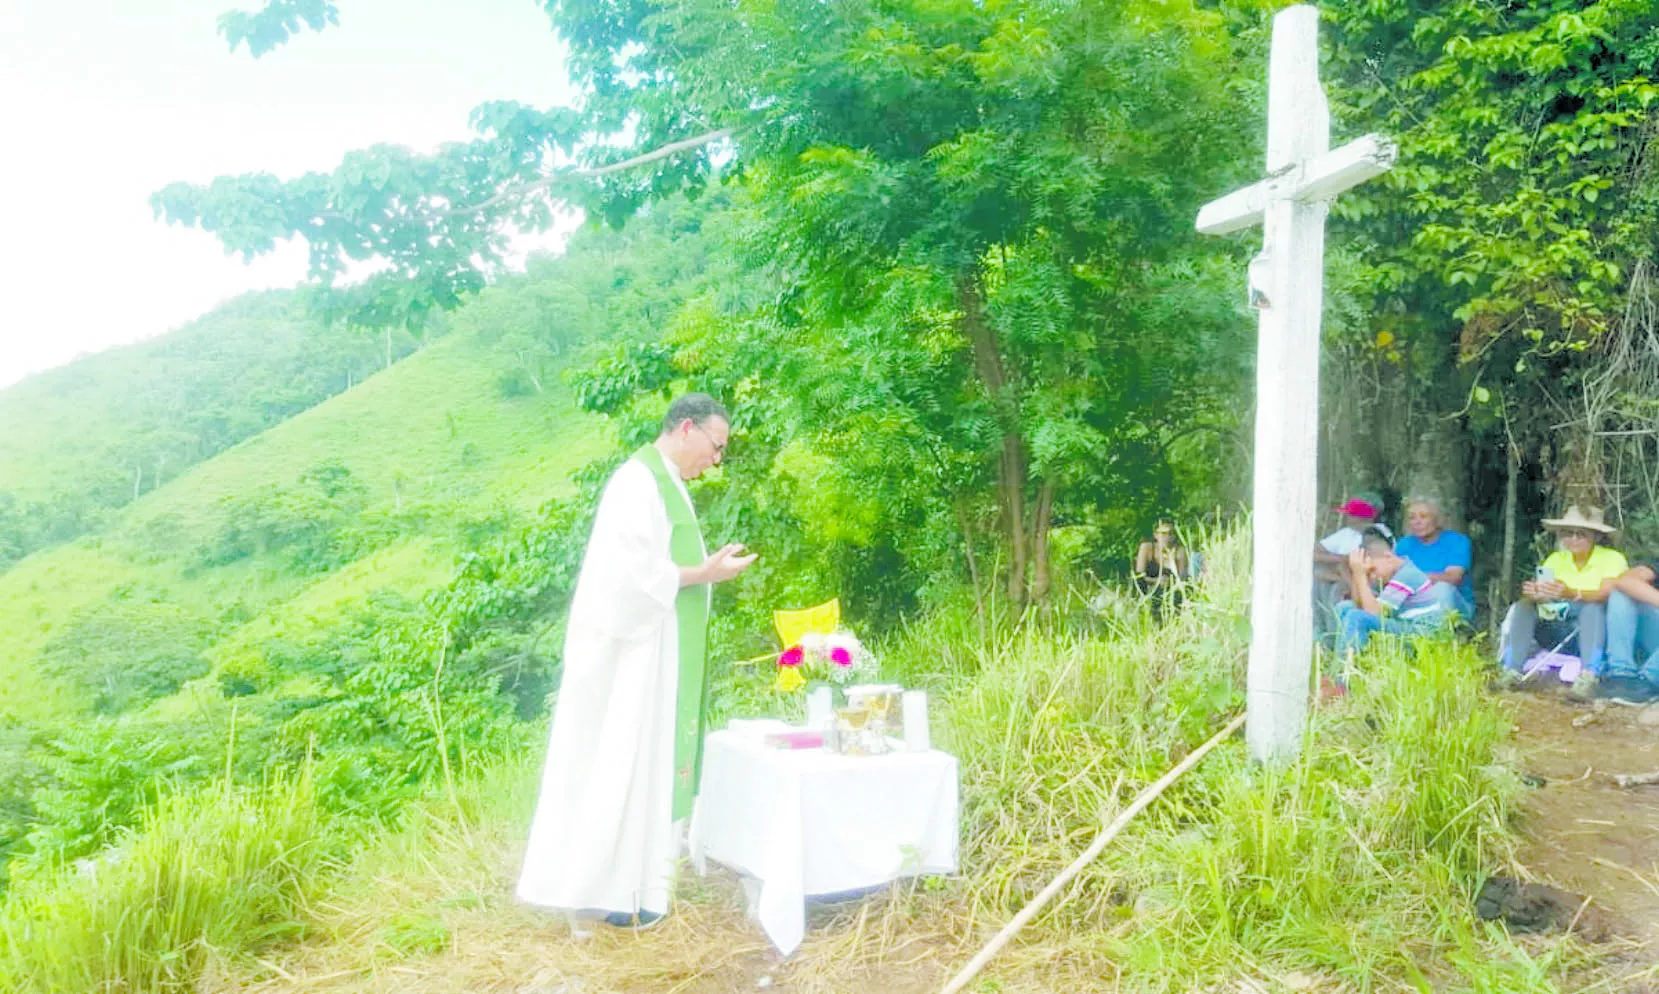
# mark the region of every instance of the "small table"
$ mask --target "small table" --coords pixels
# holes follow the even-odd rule
[[[958,765],[954,756],[937,750],[856,757],[815,750],[784,750],[765,746],[759,733],[725,730],[707,736],[698,801],[688,843],[699,875],[710,858],[758,880],[759,892],[750,909],[775,947],[787,957],[805,937],[805,898],[874,887],[908,876],[955,872],[958,843]]]

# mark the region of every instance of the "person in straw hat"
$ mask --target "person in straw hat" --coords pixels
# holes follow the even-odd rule
[[[1584,665],[1571,690],[1576,699],[1595,697],[1598,674],[1603,664],[1606,628],[1606,604],[1618,578],[1629,568],[1624,555],[1603,544],[1616,530],[1604,522],[1602,509],[1573,505],[1559,518],[1542,521],[1557,537],[1558,547],[1540,566],[1535,578],[1522,584],[1521,599],[1510,607],[1504,623],[1504,636],[1500,643],[1501,685],[1512,688],[1522,684],[1524,664],[1543,641],[1546,647],[1561,647],[1573,642]]]

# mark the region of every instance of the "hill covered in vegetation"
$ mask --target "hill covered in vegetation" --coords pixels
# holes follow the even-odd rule
[[[323,327],[289,290],[243,296],[161,338],[89,356],[0,390],[0,497],[0,571],[34,551],[100,528],[117,510],[214,455],[341,392],[411,351],[417,343],[407,334],[365,337]]]

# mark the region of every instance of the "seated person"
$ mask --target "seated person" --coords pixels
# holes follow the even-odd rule
[[[1606,662],[1595,695],[1623,703],[1640,704],[1659,699],[1659,559],[1636,562],[1616,580],[1606,608]]]
[[[1355,498],[1332,510],[1341,515],[1341,526],[1318,541],[1314,550],[1316,573],[1334,578],[1345,575],[1346,563],[1352,551],[1361,547],[1364,531],[1374,526],[1379,511],[1374,505],[1362,499]],[[1382,526],[1383,533],[1387,533],[1386,526]]]
[[[1448,620],[1449,612],[1432,590],[1434,583],[1422,570],[1395,552],[1391,538],[1384,530],[1374,527],[1364,533],[1361,547],[1350,552],[1348,562],[1350,585],[1356,596],[1338,604],[1337,615],[1340,626],[1337,645],[1339,655],[1354,653],[1364,648],[1372,634],[1379,631],[1391,634],[1426,634],[1439,628]]]
[[[1334,625],[1336,604],[1350,596],[1348,558],[1353,551],[1361,547],[1363,533],[1369,528],[1379,528],[1385,536],[1389,534],[1386,526],[1374,523],[1379,511],[1375,505],[1363,499],[1353,498],[1334,510],[1342,516],[1342,526],[1319,540],[1314,548],[1314,625],[1316,636],[1330,631]]]
[[[1573,685],[1572,696],[1583,700],[1594,695],[1604,659],[1606,604],[1617,580],[1629,568],[1623,554],[1600,543],[1616,530],[1604,523],[1601,509],[1571,506],[1560,519],[1545,519],[1542,523],[1556,535],[1560,547],[1540,565],[1537,578],[1522,584],[1521,599],[1511,606],[1504,621],[1504,635],[1500,644],[1501,685],[1512,688],[1521,684],[1523,665],[1542,642],[1557,648],[1573,641],[1585,667]]]
[[[1134,573],[1138,581],[1144,581],[1143,587],[1185,579],[1189,576],[1187,552],[1174,532],[1173,524],[1167,519],[1161,519],[1156,526],[1152,540],[1142,542],[1137,551]]]
[[[1450,611],[1454,611],[1465,621],[1473,621],[1475,609],[1474,589],[1471,575],[1472,545],[1467,535],[1447,528],[1445,515],[1438,499],[1418,495],[1406,503],[1406,535],[1398,540],[1395,551],[1425,572],[1434,584],[1434,593]]]
[[[1162,518],[1156,526],[1152,540],[1142,542],[1138,548],[1134,565],[1135,582],[1142,591],[1151,594],[1154,617],[1161,619],[1164,599],[1172,589],[1191,576],[1189,556],[1176,534],[1171,521]]]

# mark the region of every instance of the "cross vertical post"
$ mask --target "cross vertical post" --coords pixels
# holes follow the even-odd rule
[[[1339,193],[1392,167],[1394,143],[1378,135],[1366,136],[1333,151],[1329,147],[1329,111],[1318,76],[1317,9],[1300,4],[1283,10],[1274,17],[1269,72],[1266,179],[1205,205],[1196,221],[1199,232],[1219,234],[1261,224],[1264,248],[1249,266],[1249,298],[1259,314],[1253,496],[1252,632],[1247,681],[1247,737],[1252,754],[1261,761],[1287,760],[1299,753],[1309,705],[1312,652],[1312,551],[1315,538],[1319,352],[1323,281],[1324,227],[1329,201]]]

